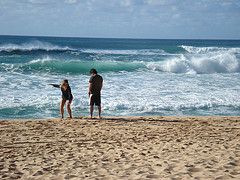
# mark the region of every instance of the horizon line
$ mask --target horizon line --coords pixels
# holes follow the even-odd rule
[[[21,37],[41,37],[58,38],[78,38],[95,39],[126,39],[143,40],[240,40],[240,39],[225,38],[219,39],[221,38],[141,38],[125,37],[90,37],[72,36],[57,36],[45,35],[47,36],[41,35],[12,35],[0,34],[0,36],[4,36]]]

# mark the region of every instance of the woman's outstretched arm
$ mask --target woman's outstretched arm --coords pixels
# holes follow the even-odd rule
[[[55,87],[60,88],[60,85],[50,83],[49,85],[51,85]]]

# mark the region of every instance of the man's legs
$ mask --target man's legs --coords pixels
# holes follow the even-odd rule
[[[98,108],[98,118],[101,119],[102,118],[101,115],[101,105],[99,105]]]
[[[103,118],[101,116],[101,99],[100,94],[95,95],[97,94],[93,95],[91,95],[90,98],[90,118],[92,118],[94,109],[94,103],[97,107],[98,105],[98,117],[99,119]]]
[[[94,107],[94,105],[90,105],[90,118],[92,118]]]

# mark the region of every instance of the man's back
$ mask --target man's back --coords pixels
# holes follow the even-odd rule
[[[91,76],[91,77],[89,81],[89,83],[92,83],[92,87],[90,92],[92,93],[90,94],[100,94],[100,93],[102,86],[103,78],[99,75],[98,74]]]

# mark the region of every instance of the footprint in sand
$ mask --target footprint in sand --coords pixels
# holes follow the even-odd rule
[[[220,176],[215,179],[218,180],[222,180],[230,179],[234,178],[228,175],[223,175],[225,176]]]
[[[33,176],[39,176],[45,174],[41,171],[37,171],[34,175],[33,173]]]
[[[157,179],[161,177],[158,175],[147,175],[146,178],[153,179]]]
[[[193,168],[189,168],[188,171],[192,173],[199,172],[203,171],[201,170],[203,169],[199,168],[191,167]]]

